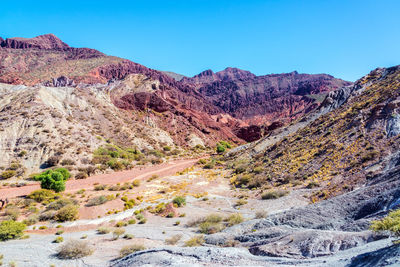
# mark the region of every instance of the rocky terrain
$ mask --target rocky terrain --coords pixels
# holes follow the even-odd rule
[[[380,68],[374,70],[353,84],[325,74],[314,75],[293,73],[257,76],[247,71],[231,68],[215,73],[209,69],[193,77],[154,70],[128,60],[110,56],[89,48],[72,48],[52,34],[29,38],[0,38],[0,238],[0,265],[38,266],[194,266],[396,266],[400,264],[399,243],[394,241],[399,232],[372,231],[370,225],[400,207],[400,116],[400,67]]]

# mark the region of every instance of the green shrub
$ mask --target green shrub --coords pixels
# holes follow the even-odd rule
[[[28,198],[35,200],[35,201],[40,203],[43,202],[50,202],[54,200],[54,199],[59,196],[52,191],[45,189],[41,189],[34,191],[28,195]]]
[[[72,221],[76,220],[78,218],[79,206],[77,205],[70,204],[66,206],[57,211],[57,212],[54,217],[55,220],[59,222]]]
[[[54,243],[61,243],[65,240],[64,239],[62,236],[58,236],[58,238],[57,236],[53,242]]]
[[[137,180],[137,179],[133,181],[132,184],[135,188],[136,187],[140,186],[140,180]]]
[[[172,202],[174,202],[172,203],[179,207],[181,207],[185,205],[186,205],[186,201],[185,197],[182,196],[178,196],[174,198]]]
[[[2,172],[0,175],[0,180],[3,179],[8,179],[16,175],[16,171],[14,170],[9,170]]]
[[[12,220],[8,220],[6,221],[2,221],[0,224],[0,241],[4,241],[12,239],[14,239],[22,237],[23,233],[24,229],[25,231],[26,226],[24,223],[18,222]]]
[[[199,236],[195,236],[191,238],[185,242],[185,247],[190,247],[201,246],[205,241],[203,236],[201,235],[197,235]]]
[[[266,192],[261,195],[263,196],[261,196],[263,200],[273,199],[277,199],[284,196],[288,194],[288,192],[283,190],[275,190],[277,191],[272,190],[267,192]]]
[[[68,170],[63,168],[57,168],[59,169],[52,170],[48,170],[38,175],[34,176],[34,179],[41,182],[41,185],[42,189],[48,189],[53,190],[56,192],[60,192],[65,190],[65,183],[67,179],[71,176]]]
[[[136,224],[136,220],[134,219],[130,219],[129,221],[128,219],[128,224]]]
[[[389,231],[399,238],[400,234],[400,209],[394,211],[392,211],[385,217],[379,220],[372,221],[371,227],[371,230],[376,231]]]
[[[120,252],[120,258],[122,258],[131,254],[138,251],[144,250],[146,249],[143,245],[139,245],[135,244],[135,245],[126,246],[121,249]]]
[[[217,153],[219,153],[220,154],[225,152],[226,151],[226,147],[222,146],[224,145],[218,144],[217,143],[216,149]]]
[[[76,259],[91,255],[94,251],[89,245],[86,241],[80,240],[70,240],[66,242],[59,248],[57,255],[58,258],[63,259]]]

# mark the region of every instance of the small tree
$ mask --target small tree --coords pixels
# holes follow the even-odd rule
[[[46,189],[54,190],[56,192],[60,192],[65,190],[65,182],[69,177],[70,179],[70,174],[68,170],[64,168],[57,168],[59,169],[52,170],[48,170],[38,175],[34,176],[34,179],[41,182],[41,188]]]

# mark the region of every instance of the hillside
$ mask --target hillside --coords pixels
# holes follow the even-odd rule
[[[352,191],[377,175],[384,171],[392,155],[396,154],[399,149],[399,134],[400,66],[384,69],[377,69],[356,82],[353,87],[330,93],[316,112],[322,114],[306,126],[282,138],[275,143],[261,140],[253,148],[251,157],[246,156],[246,149],[237,160],[233,160],[235,168],[240,168],[242,174],[235,176],[233,182],[239,186],[243,186],[268,189],[272,187],[285,189],[292,188],[317,188],[314,193],[309,196],[312,201],[322,200],[342,193]],[[259,151],[253,149],[261,145],[264,141],[272,144]]]

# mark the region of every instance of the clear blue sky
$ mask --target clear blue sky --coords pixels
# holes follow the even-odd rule
[[[375,68],[400,64],[400,0],[394,0],[292,0],[237,1],[233,0],[175,1],[145,1],[28,1],[2,1],[0,13],[0,37],[33,37],[40,34],[53,33],[71,46],[95,48],[107,54],[130,59],[149,67],[161,70],[168,70],[192,76],[206,69],[218,71],[230,66],[248,70],[258,75],[287,72],[296,70],[302,73],[328,73],[337,77],[354,81]]]

